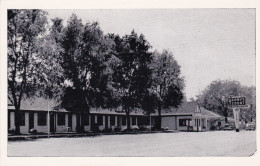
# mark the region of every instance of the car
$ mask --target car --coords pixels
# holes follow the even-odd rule
[[[225,127],[224,125],[223,130],[234,130],[235,127],[233,125],[229,124],[225,124]]]
[[[254,122],[249,122],[251,123],[247,123],[246,126],[246,130],[252,131],[250,130],[255,130],[256,126]]]
[[[171,130],[167,127],[163,128],[162,127],[162,132],[173,132],[173,130]]]

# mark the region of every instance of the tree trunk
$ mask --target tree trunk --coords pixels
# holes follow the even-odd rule
[[[127,129],[129,132],[130,128],[130,111],[128,107],[126,110],[127,126]]]
[[[222,105],[223,114],[225,118],[225,123],[228,123],[228,109],[223,106]]]
[[[20,112],[20,108],[16,107],[15,108],[15,134],[20,134],[20,125],[21,117],[20,114],[21,116]]]

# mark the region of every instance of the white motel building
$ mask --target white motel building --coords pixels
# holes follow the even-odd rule
[[[49,101],[42,98],[37,98],[32,100],[26,100],[22,101],[21,105],[22,117],[20,129],[20,132],[24,134],[29,133],[30,129],[35,129],[39,132],[44,133],[48,133],[48,129],[52,133],[75,132],[77,124],[80,124],[81,119],[83,122],[85,131],[92,131],[94,127],[98,127],[99,130],[110,129],[116,126],[118,126],[122,128],[126,127],[127,121],[126,117],[124,112],[117,110],[108,110],[92,108],[89,115],[78,115],[75,113],[69,112],[63,109],[54,109],[57,104],[53,101]],[[166,128],[172,130],[187,131],[188,128],[194,131],[205,131],[209,130],[208,120],[212,118],[220,118],[220,116],[201,107],[195,102],[188,102],[183,104],[178,108],[170,111],[164,110],[162,112],[162,117],[161,124],[162,128]],[[150,116],[144,115],[142,111],[135,110],[130,113],[130,125],[142,126],[143,125],[150,126],[154,126],[156,120],[158,116],[157,113],[151,114]],[[8,130],[15,129],[15,110],[13,105],[9,103],[8,106]]]

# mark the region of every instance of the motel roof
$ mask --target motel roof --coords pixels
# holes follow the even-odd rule
[[[194,115],[195,109],[199,108],[201,112],[199,116],[205,116],[208,118],[220,118],[221,116],[217,114],[207,110],[203,107],[199,107],[197,103],[195,102],[186,102],[181,104],[178,108],[170,109],[166,109],[162,110],[162,116],[181,116]],[[32,111],[43,111],[54,110],[54,109],[58,112],[69,112],[64,109],[58,107],[58,101],[54,100],[49,100],[42,98],[34,98],[30,99],[26,99],[21,102],[21,110]],[[117,110],[113,109],[90,108],[90,113],[95,114],[100,114],[121,115],[125,115],[125,113],[121,111],[119,111],[123,109],[119,107]],[[129,114],[132,115],[146,116],[141,109],[135,109]],[[9,110],[13,110],[15,109],[13,105],[12,105],[10,101],[8,101],[8,108]],[[150,115],[153,116],[157,116],[157,112]]]

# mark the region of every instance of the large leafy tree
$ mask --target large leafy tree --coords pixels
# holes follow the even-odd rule
[[[63,92],[64,84],[63,70],[61,64],[62,60],[61,55],[62,49],[60,45],[60,43],[62,35],[63,26],[62,25],[62,20],[57,18],[52,20],[53,24],[50,29],[50,33],[47,34],[39,40],[37,44],[38,46],[38,58],[34,63],[38,76],[38,84],[37,82],[38,88],[38,94],[48,99],[51,99],[60,98]]]
[[[245,96],[247,104],[251,104],[252,105],[251,109],[255,110],[255,93],[254,88],[249,88],[241,85],[240,82],[232,80],[216,80],[211,83],[207,88],[198,95],[198,101],[207,109],[217,113],[225,117],[225,122],[227,123],[228,122],[227,117],[231,116],[233,115],[232,111],[233,110],[229,108],[227,104],[227,100],[229,96]]]
[[[180,66],[176,60],[174,59],[173,54],[169,51],[167,50],[163,50],[162,53],[155,51],[153,55],[153,62],[151,63],[152,75],[152,85],[150,89],[150,95],[151,93],[154,97],[154,102],[150,102],[155,104],[157,108],[158,114],[158,119],[157,121],[156,128],[160,129],[161,127],[161,111],[163,108],[178,107],[181,103],[184,97],[183,91],[184,87],[184,80],[181,76],[181,71]]]
[[[244,97],[245,95],[246,100],[246,104],[250,105],[249,109],[244,109],[242,112],[241,116],[243,116],[240,118],[246,119],[244,120],[250,121],[252,122],[256,117],[256,88],[253,86],[250,87],[244,86],[241,87],[241,92]]]
[[[151,71],[149,67],[152,60],[152,54],[149,50],[151,46],[142,34],[138,36],[133,30],[130,35],[126,35],[122,37],[115,35],[109,35],[114,40],[115,44],[113,48],[114,55],[117,59],[117,63],[110,66],[113,70],[111,83],[113,90],[113,95],[115,96],[115,100],[121,105],[126,114],[127,120],[127,128],[130,129],[130,112],[134,109],[132,108],[142,107],[142,102],[144,99],[143,97],[149,93],[148,89],[149,89],[151,81]]]
[[[20,110],[21,102],[25,95],[30,95],[35,94],[32,92],[38,88],[35,88],[37,79],[34,78],[37,77],[37,72],[36,67],[34,64],[37,59],[39,47],[38,43],[40,39],[45,32],[47,23],[46,12],[39,10],[8,10],[8,67],[8,98],[10,102],[14,105],[15,109],[15,133],[18,134],[20,133],[20,127],[21,115]]]
[[[68,110],[81,114],[85,113],[88,114],[90,107],[106,106],[106,99],[110,94],[108,88],[109,72],[110,48],[110,39],[104,35],[97,22],[87,23],[83,25],[81,20],[77,18],[77,16],[73,14],[70,18],[66,27],[64,28],[62,37],[59,39],[57,36],[57,40],[60,40],[60,45],[62,49],[61,55],[62,59],[61,63],[64,73],[64,77],[66,84],[66,86],[62,100],[62,106]],[[81,124],[78,124],[81,128],[77,127],[81,131],[83,125],[83,120],[81,120]],[[59,25],[59,22],[56,24]]]

